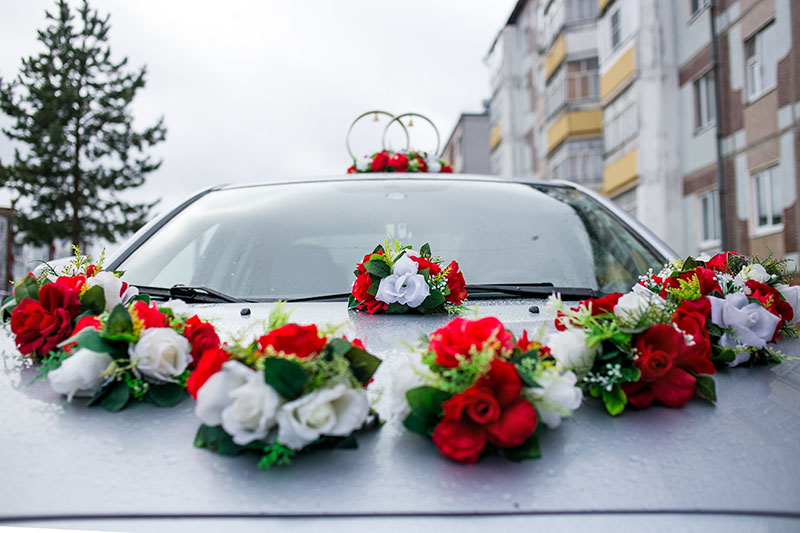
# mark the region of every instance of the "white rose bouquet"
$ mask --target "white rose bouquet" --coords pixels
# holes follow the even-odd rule
[[[363,343],[357,339],[350,341],[324,334],[314,325],[300,325],[288,322],[288,316],[277,306],[271,315],[267,333],[247,345],[226,345],[219,349],[207,352],[187,381],[187,389],[196,400],[195,413],[202,423],[195,438],[195,447],[212,449],[223,455],[235,455],[248,450],[262,454],[258,467],[265,470],[274,465],[290,464],[299,452],[317,448],[356,448],[355,433],[377,419],[370,407],[365,389],[381,361],[365,350]]]

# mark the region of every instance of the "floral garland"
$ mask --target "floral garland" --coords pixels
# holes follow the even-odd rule
[[[552,297],[548,307],[557,311],[555,323],[557,331],[546,340],[552,355],[564,368],[575,371],[582,385],[593,397],[601,397],[609,413],[617,415],[629,404],[640,410],[657,401],[669,407],[680,407],[689,401],[695,393],[713,402],[717,400],[712,376],[721,365],[736,366],[743,363],[779,363],[787,357],[768,345],[782,336],[798,336],[794,326],[800,312],[800,286],[788,286],[789,277],[782,262],[744,258],[728,251],[705,261],[690,258],[668,264],[657,275],[650,270],[628,294],[613,293],[601,298],[582,301],[575,308],[567,309],[558,297]]]
[[[541,457],[536,431],[539,420],[552,429],[557,427],[562,419],[580,406],[583,397],[581,389],[575,386],[578,377],[551,359],[547,347],[528,339],[527,332],[517,341],[498,319],[490,317],[477,320],[458,318],[431,334],[427,346],[395,375],[394,396],[399,399],[405,427],[411,431],[430,438],[441,453],[451,459],[464,463],[475,463],[481,456],[493,451],[510,460],[517,461]]]
[[[372,253],[365,255],[362,261],[356,265],[354,273],[356,277],[349,300],[348,308],[375,313],[400,314],[415,310],[425,314],[457,311],[462,310],[467,297],[464,278],[456,261],[452,261],[445,267],[442,260],[431,255],[430,246],[426,243],[420,249],[419,256],[411,251],[411,246],[405,246],[395,240],[376,247]]]
[[[62,342],[70,336],[79,320],[84,317],[111,311],[117,304],[129,302],[139,291],[120,279],[121,273],[102,270],[103,255],[95,265],[89,257],[83,255],[75,248],[75,256],[60,275],[45,263],[42,275],[38,278],[31,273],[15,285],[14,294],[4,301],[0,315],[10,326],[17,347],[24,356],[38,360],[44,358]]]
[[[90,396],[89,406],[97,405],[111,412],[120,411],[135,400],[144,401],[163,407],[173,407],[183,399],[186,380],[205,352],[219,347],[220,340],[214,326],[195,315],[188,317],[188,309],[182,301],[168,302],[160,307],[150,301],[148,296],[141,295],[128,305],[117,304],[113,309],[98,316],[85,316],[79,320],[71,336],[62,344],[63,350],[52,352],[42,360],[43,366],[41,377],[46,376],[53,390],[67,396],[68,402],[75,396]]]
[[[366,155],[361,158],[355,159],[352,166],[347,169],[347,173],[394,172],[449,173],[453,173],[452,167],[443,159],[434,156],[430,156],[425,152],[412,151],[406,152],[396,152],[384,150],[370,155]]]
[[[210,449],[224,455],[235,455],[249,450],[262,455],[258,468],[267,469],[274,465],[290,464],[297,453],[316,448],[356,448],[355,432],[378,420],[369,405],[365,389],[380,363],[379,359],[368,353],[359,339],[351,341],[322,334],[315,325],[302,326],[288,322],[288,316],[278,305],[271,314],[267,333],[250,344],[226,346],[207,352],[196,369],[188,378],[187,389],[196,400],[195,413],[202,423],[194,442],[196,447]]]

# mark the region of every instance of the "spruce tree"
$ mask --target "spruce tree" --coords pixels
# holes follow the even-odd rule
[[[48,27],[37,32],[37,39],[45,46],[42,53],[23,59],[18,77],[7,83],[0,76],[0,110],[12,119],[12,125],[2,132],[18,144],[11,162],[0,166],[0,185],[11,189],[18,198],[14,224],[18,242],[52,247],[55,241],[69,241],[82,247],[94,238],[113,240],[142,227],[154,203],[126,203],[120,193],[143,184],[147,174],[157,169],[162,162],[152,160],[146,153],[147,148],[165,139],[166,130],[161,119],[153,126],[139,131],[134,130],[130,106],[138,90],[145,86],[146,68],[127,70],[127,58],[113,62],[108,42],[109,16],[101,16],[84,0],[74,14],[66,0],[58,0],[54,13],[46,12]]]

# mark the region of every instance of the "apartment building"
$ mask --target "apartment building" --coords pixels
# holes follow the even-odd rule
[[[681,112],[681,166],[685,249],[692,253],[713,251],[725,248],[748,254],[770,254],[791,260],[796,267],[800,250],[800,206],[796,197],[800,182],[800,2],[789,0],[688,0],[677,3],[676,10]],[[712,21],[716,38],[716,46],[712,46]]]
[[[489,113],[487,108],[483,113],[462,113],[459,118],[448,139],[442,152],[444,159],[450,163],[454,172],[459,173],[486,174],[490,173],[489,162]]]

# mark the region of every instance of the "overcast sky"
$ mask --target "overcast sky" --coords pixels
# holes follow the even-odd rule
[[[163,114],[168,131],[166,140],[152,152],[164,160],[162,167],[149,176],[147,184],[129,196],[137,200],[163,198],[159,210],[208,185],[340,174],[351,164],[344,144],[347,128],[358,113],[377,108],[397,113],[411,111],[428,115],[438,126],[444,143],[461,113],[481,111],[482,100],[489,97],[488,71],[482,60],[514,6],[515,0],[406,0],[400,3],[376,0],[215,1],[181,0],[93,0],[91,6],[111,16],[110,44],[114,58],[128,57],[131,65],[148,67],[147,85],[136,97],[134,111],[138,126],[148,126]],[[16,76],[22,58],[42,50],[35,31],[45,26],[44,10],[53,8],[54,0],[0,0],[0,76],[7,80]],[[6,161],[12,149],[8,139],[0,134],[0,158]],[[356,151],[368,151],[361,133]],[[8,203],[8,194],[0,196],[0,204]]]

